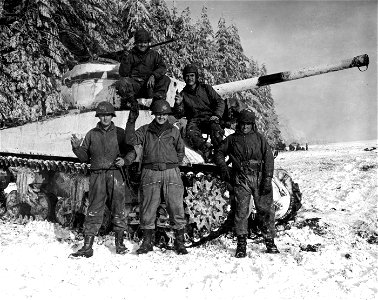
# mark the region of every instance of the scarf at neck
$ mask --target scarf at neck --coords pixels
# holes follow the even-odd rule
[[[148,128],[148,130],[154,133],[158,136],[160,136],[162,132],[163,132],[168,129],[172,127],[172,126],[168,121],[168,119],[164,124],[160,124],[155,121],[157,120],[153,120],[150,124]]]

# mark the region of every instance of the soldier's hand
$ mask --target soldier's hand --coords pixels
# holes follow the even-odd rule
[[[72,134],[71,139],[71,144],[73,148],[77,148],[80,147],[81,143],[83,139],[82,138],[80,139],[74,134]]]
[[[139,109],[134,107],[132,107],[129,114],[128,121],[128,122],[135,123],[135,122],[137,119],[139,115]]]
[[[219,117],[217,116],[211,116],[210,119],[210,121],[219,122]]]
[[[117,167],[121,167],[125,165],[125,162],[123,158],[120,157],[116,158],[116,159],[114,163]]]
[[[267,195],[271,193],[272,191],[272,178],[270,177],[265,177],[267,178],[263,178],[261,185],[261,194],[263,195]]]
[[[154,75],[151,75],[148,80],[147,83],[147,87],[149,88],[153,88],[155,84],[155,79]]]
[[[178,106],[179,105],[182,103],[183,99],[183,97],[179,94],[177,90],[176,89],[175,102]]]

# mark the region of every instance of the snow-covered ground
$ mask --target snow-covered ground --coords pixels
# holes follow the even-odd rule
[[[190,248],[187,256],[178,256],[172,251],[163,252],[156,248],[155,252],[139,256],[134,253],[139,245],[129,242],[125,243],[131,251],[124,256],[116,255],[112,237],[99,238],[94,247],[94,257],[87,259],[72,259],[67,256],[81,246],[72,233],[52,223],[37,221],[29,222],[23,225],[12,222],[0,221],[0,267],[1,299],[165,299],[228,299],[376,299],[378,295],[378,277],[377,175],[377,150],[364,152],[364,148],[377,147],[377,141],[358,142],[315,146],[310,145],[309,151],[288,152],[280,153],[276,160],[276,166],[287,169],[303,191],[303,206],[291,227],[279,232],[276,241],[281,253],[277,255],[263,253],[266,247],[257,240],[248,240],[248,257],[241,259],[233,258],[236,242],[223,236],[198,248]]]

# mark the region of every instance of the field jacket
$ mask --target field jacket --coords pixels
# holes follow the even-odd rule
[[[175,102],[173,110],[176,117],[180,118],[184,116],[189,120],[195,118],[200,118],[207,119],[212,116],[216,115],[220,118],[222,118],[225,108],[225,102],[220,96],[210,85],[202,83],[197,83],[196,87],[193,91],[186,87],[182,90],[180,94],[183,98],[183,102],[178,106]]]
[[[238,131],[225,138],[219,148],[215,152],[215,163],[222,168],[226,167],[225,157],[230,154],[236,160],[239,166],[233,162],[233,171],[237,174],[243,171],[240,166],[248,165],[248,161],[254,163],[259,162],[261,165],[261,170],[263,177],[272,177],[274,169],[274,158],[270,147],[265,138],[260,133],[252,131],[247,134],[245,134]]]
[[[128,121],[126,125],[126,140],[133,145],[142,145],[142,152],[141,161],[142,167],[158,170],[163,170],[177,167],[182,163],[185,153],[185,146],[179,130],[173,125],[169,124],[165,130],[159,135],[153,130],[153,126],[149,126],[152,124],[146,124],[135,130],[135,122],[130,122]]]
[[[130,77],[139,78],[144,80],[148,79],[152,75],[154,75],[155,79],[159,79],[165,74],[167,70],[166,65],[161,55],[157,52],[149,48],[146,52],[141,52],[134,47],[129,54],[124,57],[121,62],[119,69],[119,75],[123,77]]]
[[[80,147],[74,148],[73,149],[74,154],[79,158],[81,162],[91,163],[91,170],[116,169],[114,162],[118,156],[122,158],[130,163],[134,161],[136,157],[136,153],[134,147],[126,142],[125,135],[125,131],[121,128],[115,126],[113,121],[108,129],[109,130],[104,130],[99,122],[96,127],[90,130],[86,135]]]

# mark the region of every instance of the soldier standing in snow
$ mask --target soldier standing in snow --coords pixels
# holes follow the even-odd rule
[[[150,33],[141,28],[136,31],[134,36],[135,42],[135,47],[122,60],[119,69],[119,75],[122,77],[117,84],[117,88],[118,92],[121,97],[121,107],[125,109],[127,101],[132,107],[137,105],[136,97],[153,98],[153,101],[158,100],[165,100],[170,82],[169,77],[165,75],[166,71],[166,66],[163,58],[159,53],[149,48],[151,40]]]
[[[70,255],[74,257],[91,257],[93,254],[93,244],[95,235],[97,235],[102,223],[106,203],[110,201],[113,227],[115,235],[116,254],[124,254],[128,251],[124,244],[124,232],[126,228],[125,197],[126,187],[124,166],[129,165],[136,159],[136,153],[133,147],[126,143],[124,129],[115,126],[111,119],[115,116],[114,106],[110,103],[105,101],[99,103],[96,110],[96,116],[100,120],[95,128],[91,129],[86,135],[83,142],[74,135],[72,136],[71,141],[73,151],[78,158],[83,162],[90,162],[91,166],[89,193],[89,205],[84,224],[84,246],[76,252]]]
[[[170,221],[175,232],[175,249],[178,254],[188,254],[184,244],[184,229],[186,222],[184,214],[183,199],[184,189],[179,167],[184,157],[185,151],[184,143],[179,130],[174,126],[168,122],[168,115],[172,113],[171,107],[167,101],[163,100],[157,100],[151,104],[151,110],[155,117],[153,121],[135,130],[135,122],[138,116],[138,110],[131,110],[126,126],[126,138],[132,145],[142,145],[141,164],[142,170],[140,188],[140,226],[143,231],[143,241],[140,247],[137,251],[137,254],[142,254],[153,250],[155,231],[155,223],[157,210],[161,202],[161,196],[162,194],[166,203]]]
[[[239,115],[236,132],[228,136],[222,143],[215,153],[215,161],[220,168],[222,179],[229,182],[233,179],[235,195],[235,229],[237,237],[237,246],[235,257],[240,258],[246,256],[246,249],[248,229],[248,220],[251,195],[253,196],[257,213],[257,219],[264,238],[268,253],[279,253],[274,241],[275,231],[275,214],[273,203],[272,179],[274,167],[274,160],[271,149],[266,140],[262,135],[257,132],[255,122],[255,115],[252,111],[246,110],[242,110]],[[225,161],[226,155],[230,157],[232,162],[232,175]]]
[[[211,155],[211,145],[202,137],[202,133],[210,134],[211,142],[214,148],[218,147],[223,138],[224,131],[220,124],[225,108],[225,102],[215,90],[210,85],[199,82],[198,73],[198,68],[194,65],[187,65],[183,70],[183,75],[186,85],[182,91],[176,94],[174,108],[175,117],[180,118],[185,116],[188,121],[186,129],[186,135],[194,149],[201,152],[206,163]]]

